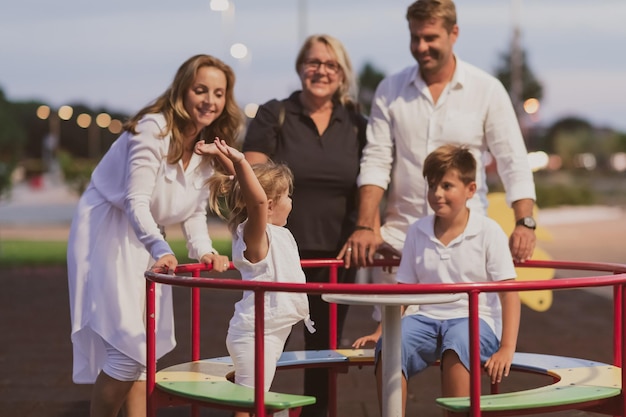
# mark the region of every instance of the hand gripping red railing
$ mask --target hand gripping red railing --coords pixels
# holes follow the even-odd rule
[[[155,284],[190,287],[192,291],[192,360],[199,360],[199,289],[206,288],[255,291],[255,363],[263,364],[264,344],[264,324],[264,294],[269,291],[302,292],[312,294],[434,294],[467,293],[469,301],[470,335],[470,371],[471,377],[470,394],[471,404],[470,415],[477,417],[481,415],[480,405],[481,381],[478,329],[479,329],[478,299],[481,292],[498,292],[567,289],[612,286],[614,298],[613,343],[613,365],[620,367],[626,354],[626,338],[623,302],[626,293],[626,265],[611,263],[565,261],[529,261],[515,266],[520,267],[603,272],[614,274],[574,278],[563,278],[548,280],[450,284],[336,284],[336,269],[343,266],[343,261],[332,259],[302,260],[302,267],[330,267],[332,283],[301,284],[270,282],[254,282],[231,279],[209,278],[200,277],[200,273],[211,269],[203,264],[179,265],[176,274],[192,274],[188,276],[162,274],[149,271],[145,272],[147,301],[147,397],[148,416],[154,416],[156,411],[155,396],[156,353],[155,340]],[[265,417],[264,398],[264,366],[257,366],[255,378],[255,411],[257,417]],[[336,348],[336,306],[331,305],[330,349]],[[399,261],[378,261],[371,266],[397,266]],[[625,415],[626,401],[622,394],[619,415]],[[329,411],[334,414],[333,406],[334,396],[329,403]],[[626,373],[622,373],[622,387],[626,385]],[[332,386],[334,393],[337,386]]]

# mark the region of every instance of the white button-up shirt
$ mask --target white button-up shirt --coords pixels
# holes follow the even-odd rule
[[[367,144],[364,148],[358,185],[375,185],[385,189],[389,187],[387,204],[382,231],[386,240],[403,242],[408,226],[430,212],[427,201],[427,185],[422,173],[423,163],[427,155],[441,145],[452,143],[467,145],[477,161],[477,191],[473,199],[468,202],[468,206],[475,211],[485,213],[487,205],[487,190],[484,156],[488,150],[495,158],[499,175],[505,189],[508,204],[521,199],[535,199],[533,176],[528,163],[526,147],[509,97],[502,84],[494,77],[479,69],[456,58],[456,67],[454,75],[435,104],[425,82],[419,74],[417,66],[409,67],[398,73],[385,78],[378,86],[372,106],[367,133]]]

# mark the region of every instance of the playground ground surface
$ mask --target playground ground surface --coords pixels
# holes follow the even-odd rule
[[[75,417],[88,415],[91,385],[74,385],[71,380],[72,361],[66,271],[63,267],[23,267],[3,270],[0,274],[0,303],[3,312],[0,317],[0,416],[43,417]],[[523,306],[518,350],[578,357],[607,362],[612,358],[611,291],[568,290],[555,292],[552,305],[548,311],[539,313]],[[622,211],[581,211],[546,212],[542,218],[550,239],[537,242],[553,259],[583,261],[626,262],[623,240],[626,235],[626,217]],[[203,335],[201,357],[227,356],[224,340],[233,305],[240,295],[236,292],[216,291],[202,291]],[[370,366],[339,375],[339,395],[338,416],[378,416],[373,370]],[[433,404],[440,391],[438,369],[433,367],[410,381],[407,415],[440,416],[442,412]],[[189,360],[189,299],[187,289],[175,289],[176,323],[178,347],[159,362],[159,368]],[[348,346],[355,338],[372,331],[371,307],[353,306],[349,314],[341,345]],[[32,239],[57,233],[60,239],[67,236],[67,226],[3,226],[2,237]],[[303,373],[297,369],[278,373],[272,390],[287,392],[301,392]],[[544,377],[513,373],[503,384],[502,391],[523,389],[549,383]],[[293,331],[287,350],[302,350],[302,328],[298,326]],[[185,406],[160,410],[160,417],[189,415]],[[228,417],[230,413],[217,410],[203,410],[202,417]],[[569,411],[549,414],[553,416],[586,416],[595,414]],[[559,272],[557,276],[590,276],[594,273]]]

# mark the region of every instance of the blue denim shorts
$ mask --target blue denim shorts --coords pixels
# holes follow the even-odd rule
[[[402,350],[401,356],[403,373],[407,379],[418,373],[442,358],[443,352],[450,350],[456,352],[464,366],[469,370],[470,366],[469,355],[469,318],[463,318],[444,320],[433,319],[420,314],[413,314],[402,318],[401,324]],[[480,351],[481,361],[484,362],[498,350],[500,343],[492,329],[481,318],[480,323]],[[377,362],[382,346],[382,340],[378,340],[375,357]]]

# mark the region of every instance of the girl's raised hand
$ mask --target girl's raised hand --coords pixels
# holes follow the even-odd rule
[[[244,156],[241,152],[234,148],[227,145],[225,141],[220,139],[216,137],[214,143],[217,149],[234,163],[244,160]]]
[[[194,153],[195,153],[199,155],[217,155],[220,153],[216,146],[214,142],[211,142],[207,143],[203,140],[197,141],[194,147]]]
[[[210,156],[218,160],[227,172],[234,174],[234,170],[233,163],[238,162],[244,159],[243,154],[235,149],[227,145],[225,141],[221,140],[216,136],[213,142],[207,143],[202,140],[198,141],[194,146],[194,153],[203,156]]]

